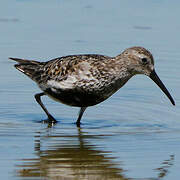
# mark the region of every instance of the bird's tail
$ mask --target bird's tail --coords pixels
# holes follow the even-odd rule
[[[18,63],[14,65],[16,69],[17,69],[26,75],[31,78],[31,79],[37,81],[35,80],[39,77],[37,76],[40,76],[40,71],[43,69],[41,68],[43,65],[43,63],[37,61],[29,60],[22,59],[16,58],[10,58],[12,57],[8,58],[17,62]]]

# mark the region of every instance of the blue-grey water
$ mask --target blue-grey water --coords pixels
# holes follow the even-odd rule
[[[129,179],[144,180],[179,180],[180,171],[180,55],[180,39],[179,35],[180,25],[180,15],[179,11],[180,1],[176,0],[172,1],[165,0],[161,1],[153,0],[146,1],[142,0],[114,0],[110,1],[106,0],[75,0],[1,0],[0,5],[0,177],[4,180],[39,180],[107,180],[112,179],[125,180]],[[34,82],[18,71],[13,67],[14,63],[10,61],[7,57],[17,57],[44,61],[64,55],[86,53],[95,53],[115,56],[130,46],[143,46],[151,51],[154,55],[156,71],[176,101],[176,107],[172,106],[167,98],[150,78],[141,75],[134,77],[121,89],[109,99],[99,105],[88,108],[84,115],[81,129],[78,129],[74,123],[79,109],[66,106],[53,101],[43,96],[43,102],[47,105],[48,109],[60,122],[51,128],[40,122],[47,117],[40,107],[35,101],[34,94],[40,91]]]

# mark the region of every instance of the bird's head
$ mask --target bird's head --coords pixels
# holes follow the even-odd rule
[[[132,75],[141,74],[147,75],[149,77],[154,81],[167,96],[170,100],[173,105],[175,105],[175,103],[172,97],[156,73],[154,67],[154,60],[152,55],[149,51],[142,47],[132,47],[127,49],[120,55],[126,61],[127,69]]]

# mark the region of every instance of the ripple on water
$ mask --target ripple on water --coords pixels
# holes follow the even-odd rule
[[[153,154],[155,158],[164,156],[159,154],[166,154],[166,158],[164,162],[155,165],[156,167],[154,171],[158,172],[159,174],[167,172],[172,165],[174,158],[171,154],[167,155],[168,150],[166,145],[176,141],[178,137],[174,134],[170,133],[144,133],[139,131],[135,133],[125,132],[113,133],[107,132],[106,128],[98,129],[90,128],[84,124],[84,128],[77,128],[72,124],[60,124],[60,123],[51,128],[43,127],[34,133],[34,153],[35,157],[27,156],[25,158],[16,160],[16,175],[20,177],[48,178],[53,179],[58,178],[71,179],[75,178],[80,179],[128,179],[126,170],[139,169],[134,167],[134,161],[138,161],[139,158],[150,163],[153,167],[154,162],[147,154]],[[169,165],[163,167],[163,164],[168,164],[169,161]],[[144,168],[140,164],[139,168]],[[158,149],[161,147],[160,152]],[[165,139],[164,137],[170,137]]]

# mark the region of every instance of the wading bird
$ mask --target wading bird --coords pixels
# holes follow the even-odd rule
[[[132,47],[127,49],[123,52],[115,57],[104,56],[104,55],[93,54],[71,55],[58,58],[45,62],[41,62],[22,59],[16,58],[9,58],[16,61],[15,67],[37,83],[37,84],[42,91],[41,93],[35,94],[35,98],[47,115],[50,123],[55,123],[56,121],[53,117],[48,111],[44,105],[41,100],[41,96],[46,95],[53,99],[66,105],[80,107],[79,115],[76,122],[77,126],[80,126],[80,121],[84,112],[87,107],[95,105],[102,102],[108,98],[118,90],[132,77],[137,74],[143,74],[150,77],[160,88],[167,96],[170,100],[173,105],[175,105],[174,101],[170,94],[156,73],[154,67],[154,60],[152,55],[149,51],[142,47]]]

